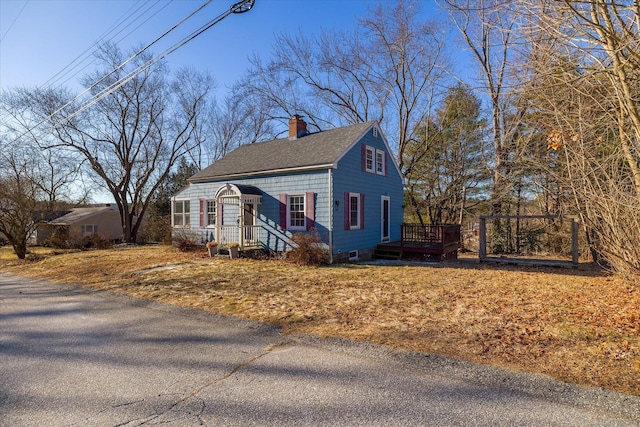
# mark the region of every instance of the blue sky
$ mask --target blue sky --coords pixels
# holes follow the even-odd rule
[[[77,80],[90,69],[90,54],[95,48],[94,43],[102,37],[115,42],[124,50],[151,42],[205,2],[205,0],[64,0],[0,0],[0,87],[66,86],[78,90]],[[321,29],[348,29],[356,25],[356,17],[366,15],[370,6],[378,2],[371,0],[256,0],[254,8],[248,13],[230,16],[169,56],[168,63],[173,70],[186,64],[200,70],[208,70],[218,82],[220,95],[248,68],[248,57],[255,52],[264,58],[268,57],[276,35],[284,32],[293,33],[317,34]],[[215,0],[164,39],[153,50],[156,54],[166,49],[207,22],[223,13],[235,0]],[[433,0],[424,0],[424,19],[437,18],[440,14]],[[107,33],[122,21],[131,25],[119,34]],[[69,64],[75,64],[75,68],[69,68],[59,75]],[[79,57],[85,60],[73,62]]]

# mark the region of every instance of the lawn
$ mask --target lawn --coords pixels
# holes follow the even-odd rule
[[[560,269],[479,264],[471,259],[435,264],[408,263],[388,265],[380,263],[345,264],[328,267],[301,267],[276,260],[210,258],[203,253],[181,253],[172,248],[147,246],[58,254],[43,250],[37,252],[30,261],[17,261],[7,248],[0,249],[0,271],[51,279],[207,311],[280,325],[285,333],[311,334],[342,337],[382,344],[393,347],[440,354],[480,363],[547,375],[563,381],[595,387],[601,387],[640,396],[640,278],[626,278],[605,273],[588,266],[577,269]]]

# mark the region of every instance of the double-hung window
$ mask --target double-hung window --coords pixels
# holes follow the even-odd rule
[[[387,172],[387,155],[385,151],[381,149],[377,149],[371,146],[362,144],[362,171],[369,173],[386,176]]]
[[[216,223],[216,201],[214,200],[207,200],[206,203],[206,225],[209,226],[214,226]]]
[[[190,223],[190,200],[175,200],[173,206],[173,227],[188,227]]]
[[[376,173],[379,175],[385,175],[386,173],[386,156],[384,151],[380,150],[376,150]]]
[[[365,171],[368,172],[373,173],[374,171],[374,162],[375,150],[373,147],[367,146],[365,148]]]
[[[365,200],[364,194],[347,192],[344,195],[344,230],[362,230],[365,226],[364,200]]]
[[[361,211],[360,195],[355,193],[349,193],[349,229],[360,229],[361,225],[360,223]]]
[[[279,194],[279,211],[280,217],[279,228],[283,230],[308,231],[314,227],[315,223],[315,195],[312,191],[298,194],[289,194],[283,193]]]
[[[288,195],[287,205],[287,228],[291,230],[305,230],[305,197],[304,193],[299,195]]]

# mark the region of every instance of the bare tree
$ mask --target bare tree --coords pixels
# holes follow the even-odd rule
[[[89,195],[89,191],[83,184],[81,177],[84,161],[76,153],[61,149],[45,149],[41,148],[52,144],[51,135],[31,125],[37,121],[28,105],[24,101],[28,94],[28,90],[20,87],[3,91],[0,97],[0,112],[3,116],[2,131],[7,145],[6,149],[10,151],[18,145],[28,154],[29,163],[29,175],[40,191],[44,205],[43,209],[56,210],[59,204],[73,204],[81,200],[86,200]]]
[[[597,260],[601,257],[619,271],[640,271],[640,227],[639,178],[640,154],[638,117],[640,37],[638,26],[640,15],[637,2],[579,1],[550,2],[521,0],[520,7],[528,25],[530,50],[527,62],[532,69],[527,91],[537,124],[547,136],[544,142],[548,149],[547,171],[581,216],[592,255]]]
[[[614,94],[619,104],[616,109],[620,149],[631,172],[636,194],[640,202],[640,107],[637,82],[640,75],[640,6],[637,1],[612,2],[603,0],[575,1],[561,1],[563,15],[572,17],[555,30],[570,27],[573,40],[567,40],[580,47],[579,41],[586,41],[582,52],[592,58],[594,66],[610,79]]]
[[[189,159],[200,169],[217,160],[242,144],[252,143],[269,138],[272,134],[267,113],[259,106],[247,101],[239,84],[232,91],[231,95],[226,97],[222,105],[211,103],[205,107],[203,116],[194,134],[198,144],[189,153]]]
[[[517,9],[513,2],[507,2],[499,0],[443,0],[451,15],[454,22],[476,61],[480,71],[480,88],[488,97],[491,109],[492,155],[487,163],[493,174],[493,186],[491,199],[493,215],[503,214],[503,202],[511,190],[511,175],[514,159],[516,134],[524,112],[516,107],[514,87],[509,82],[509,66],[514,64],[513,60],[516,52]]]
[[[381,4],[371,10],[368,15],[360,20],[356,30],[343,33],[324,33],[318,38],[284,35],[278,39],[272,60],[265,63],[256,57],[245,83],[245,90],[254,96],[254,102],[269,110],[271,118],[284,121],[297,113],[307,117],[312,128],[321,129],[332,126],[378,120],[396,148],[400,167],[404,168],[404,150],[411,140],[416,138],[415,133],[418,125],[428,113],[446,80],[446,57],[444,49],[445,34],[435,22],[422,22],[417,18],[420,5],[419,1],[401,0],[393,5]]]
[[[39,117],[46,117],[57,140],[52,146],[64,147],[80,154],[87,162],[97,183],[105,186],[114,199],[120,211],[124,242],[134,242],[153,193],[170,171],[177,159],[189,152],[197,143],[193,137],[197,124],[199,110],[206,101],[212,82],[208,76],[200,76],[192,71],[179,71],[171,81],[166,67],[161,61],[152,66],[147,65],[152,58],[147,54],[135,56],[123,67],[125,56],[116,46],[104,45],[99,51],[98,58],[104,68],[85,77],[83,81],[93,96],[92,102],[82,108],[58,90],[32,90],[27,100]]]
[[[5,144],[0,144],[0,201],[0,232],[11,244],[18,258],[23,260],[26,256],[28,239],[36,229],[38,221],[36,214],[38,208],[39,186],[31,173],[31,162],[27,151],[22,147],[9,146],[5,140]]]

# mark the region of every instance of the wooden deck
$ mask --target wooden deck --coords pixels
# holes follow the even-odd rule
[[[410,224],[402,224],[401,229],[401,240],[398,242],[392,242],[382,243],[377,246],[375,254],[376,258],[396,259],[422,257],[431,257],[441,261],[444,259],[457,259],[457,251],[460,247],[460,227],[457,225],[432,225]]]

